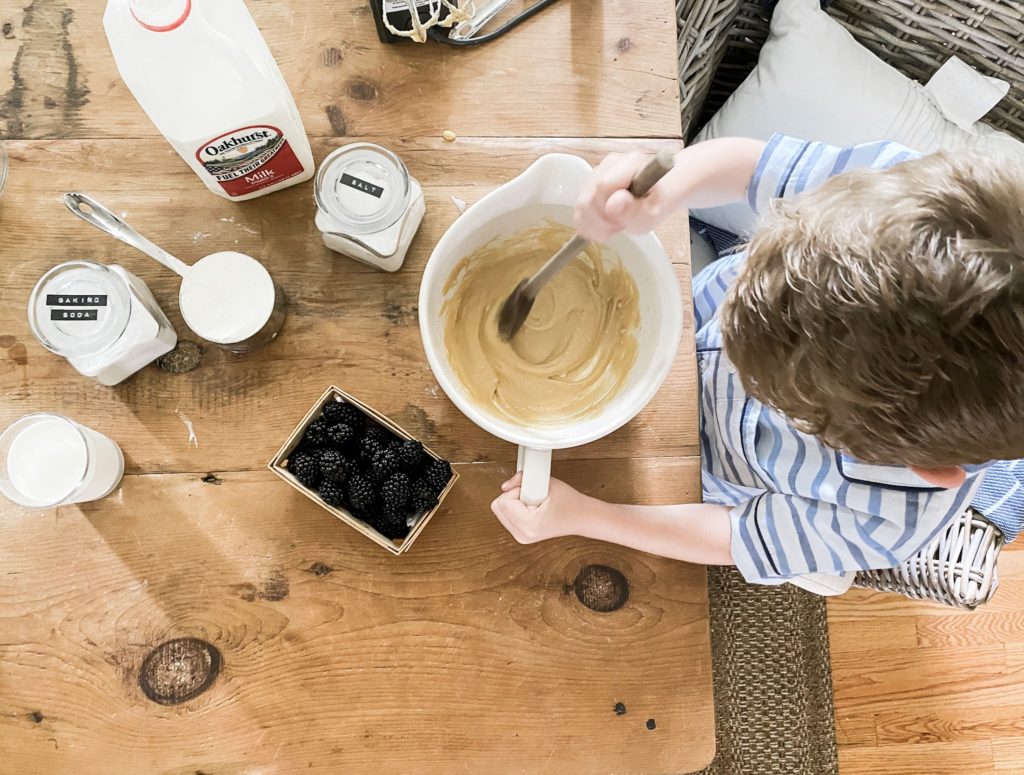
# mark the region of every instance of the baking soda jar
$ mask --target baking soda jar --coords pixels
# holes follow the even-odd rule
[[[276,191],[311,178],[315,170],[311,150],[295,101],[265,41],[242,0],[109,0],[102,20],[120,75],[152,122],[210,190],[227,199],[242,201]]]
[[[115,489],[123,476],[124,466],[123,454],[117,444],[104,435],[58,414],[38,413],[23,416],[10,425],[0,436],[0,492],[15,504],[30,508],[44,508],[96,500],[105,497]]]
[[[28,306],[29,325],[36,339],[49,350],[66,358],[79,373],[107,386],[116,385],[174,347],[177,340],[174,330],[144,282],[117,265],[106,266],[88,261],[71,261],[56,266],[43,275],[32,290]]]

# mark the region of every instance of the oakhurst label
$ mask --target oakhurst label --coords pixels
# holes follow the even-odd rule
[[[196,156],[207,172],[215,178],[229,196],[241,196],[281,182],[303,172],[303,167],[280,130],[267,124],[242,128],[219,136],[203,144],[196,152]]]

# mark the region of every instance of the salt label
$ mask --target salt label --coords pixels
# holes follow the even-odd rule
[[[357,190],[371,195],[379,199],[382,195],[384,191],[383,187],[375,185],[369,182],[353,176],[347,173],[343,173],[341,177],[341,183]]]

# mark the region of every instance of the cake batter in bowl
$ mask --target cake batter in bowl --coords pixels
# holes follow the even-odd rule
[[[419,322],[427,360],[442,389],[463,413],[486,431],[519,446],[519,467],[524,473],[521,500],[537,505],[547,497],[551,450],[586,444],[613,432],[634,417],[657,392],[674,362],[682,332],[683,312],[677,276],[662,245],[653,234],[619,235],[578,261],[600,261],[602,277],[620,271],[627,273],[636,295],[625,305],[636,313],[635,325],[628,322],[624,331],[599,331],[624,350],[609,347],[611,368],[621,367],[624,373],[614,389],[578,402],[563,414],[544,414],[549,396],[525,383],[518,386],[517,401],[500,403],[469,383],[458,371],[475,360],[473,353],[449,352],[449,345],[472,347],[473,336],[457,337],[446,342],[445,305],[457,298],[459,264],[486,246],[509,242],[491,258],[529,254],[516,251],[512,238],[557,225],[572,229],[572,205],[592,168],[581,158],[562,154],[542,156],[521,175],[487,195],[458,218],[438,242],[424,270],[419,299]],[[545,306],[562,301],[553,297],[546,301],[539,299],[531,318],[544,314]],[[582,328],[577,337],[566,338],[570,345],[589,344]],[[503,301],[502,290],[487,288],[485,296]],[[512,286],[532,270],[527,264]],[[611,289],[614,283],[601,291],[602,295],[620,293]],[[622,351],[631,362],[627,369],[623,366]],[[481,313],[476,326],[491,313]],[[466,277],[474,270],[462,266]],[[485,328],[479,340],[489,336]]]
[[[499,334],[498,318],[503,303],[525,274],[533,274],[574,232],[563,226],[549,223],[506,238],[498,238],[461,260],[447,280],[442,308],[445,347],[453,372],[473,402],[499,417],[522,426],[567,424],[597,413],[623,386],[636,359],[639,318],[637,285],[618,259],[593,246],[569,264],[541,290],[524,325],[510,342]]]

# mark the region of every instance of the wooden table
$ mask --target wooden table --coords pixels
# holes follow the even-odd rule
[[[429,210],[403,270],[381,274],[324,249],[313,224],[310,183],[240,205],[210,195],[150,125],[116,74],[100,24],[102,1],[36,0],[23,12],[10,2],[0,16],[0,62],[9,75],[0,115],[5,120],[12,168],[0,206],[3,299],[0,309],[0,424],[29,411],[61,411],[112,436],[125,450],[128,472],[118,493],[102,502],[33,513],[0,503],[0,771],[24,773],[587,773],[682,773],[702,768],[715,751],[704,569],[575,538],[517,546],[490,514],[487,506],[514,463],[514,449],[470,424],[445,398],[425,363],[416,323],[416,290],[431,246],[458,215],[452,195],[471,203],[548,151],[568,151],[596,160],[609,151],[679,140],[671,0],[561,1],[506,38],[474,50],[380,45],[364,2],[308,3],[254,0],[249,4],[295,94],[318,158],[352,138],[377,140],[397,151],[424,187]],[[146,281],[184,339],[191,338],[176,309],[176,279],[146,258],[66,214],[59,195],[68,190],[87,191],[186,262],[216,250],[237,249],[261,258],[289,296],[289,318],[279,340],[244,359],[207,346],[197,369],[176,375],[152,365],[114,389],[86,380],[32,339],[24,305],[37,276],[58,261],[81,257],[124,265]],[[463,478],[409,554],[394,559],[265,471],[266,462],[323,388],[334,383],[372,404],[453,460]],[[700,497],[692,331],[687,327],[676,368],[655,400],[632,424],[599,442],[556,455],[555,473],[589,493],[626,501],[679,502]],[[161,686],[141,688],[153,664],[207,686],[193,700],[159,705]],[[681,216],[661,230],[688,306],[687,231]],[[599,613],[580,602],[588,565],[612,568],[603,588],[617,609]],[[182,637],[194,652],[161,647]],[[185,419],[193,422],[198,443],[190,444]]]

